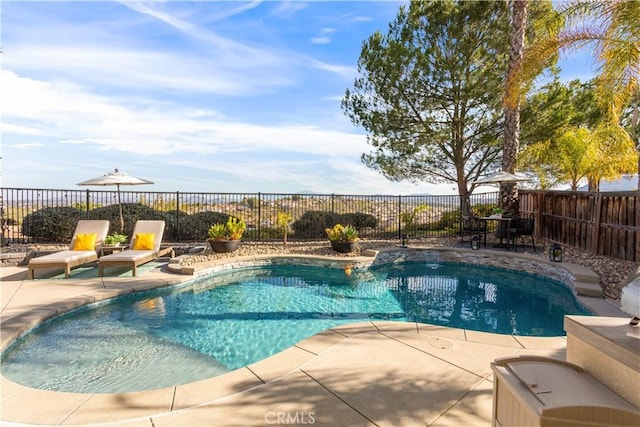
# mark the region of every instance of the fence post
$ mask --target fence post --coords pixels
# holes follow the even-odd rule
[[[402,203],[402,196],[400,193],[398,196],[398,229],[397,238],[400,239],[402,238],[402,213],[401,209]]]
[[[89,189],[86,189],[86,218],[89,219],[90,205],[89,207],[90,200],[90,196]]]
[[[261,241],[261,222],[262,224],[261,215],[261,192],[258,192],[258,219],[257,230],[258,228],[257,239],[259,241]]]
[[[594,227],[592,245],[590,249],[593,253],[598,254],[599,242],[601,230],[602,206],[602,196],[600,192],[597,192],[596,197],[595,204]]]
[[[176,190],[176,225],[175,223],[176,229],[176,241],[180,243],[180,214],[179,216],[180,208],[180,192]]]
[[[637,197],[633,202],[633,206],[635,206],[635,221],[634,219],[635,230],[632,231],[635,237],[635,253],[634,260],[636,263],[640,263],[640,201]]]

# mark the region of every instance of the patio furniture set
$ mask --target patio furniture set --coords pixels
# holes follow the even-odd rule
[[[465,236],[470,236],[470,244],[473,249],[479,249],[481,242],[486,249],[487,245],[487,235],[489,231],[489,223],[495,223],[494,231],[496,237],[500,238],[500,243],[495,246],[504,248],[508,251],[512,249],[517,252],[518,246],[518,240],[519,238],[524,252],[525,248],[525,242],[524,237],[527,236],[531,238],[531,242],[534,253],[536,250],[534,233],[535,223],[534,218],[514,217],[516,218],[504,217],[497,215],[485,217],[467,216],[462,218],[460,225],[460,229],[461,243],[464,245]],[[507,242],[502,242],[504,238]]]
[[[132,276],[136,276],[138,267],[172,252],[172,248],[161,248],[162,239],[166,222],[159,220],[138,220],[134,227],[130,244],[121,248],[110,247],[105,251],[104,241],[107,235],[109,227],[109,220],[79,220],[68,249],[43,256],[33,258],[29,261],[27,278],[35,279],[35,270],[42,269],[63,268],[67,279],[70,275],[70,271],[74,267],[85,265],[97,261],[99,277],[103,277],[105,267],[129,267],[132,271]],[[107,251],[112,253],[105,255]]]

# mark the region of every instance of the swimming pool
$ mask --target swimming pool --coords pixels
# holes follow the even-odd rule
[[[49,390],[104,393],[145,390],[186,383],[222,374],[268,357],[318,332],[341,324],[373,320],[411,321],[506,334],[546,336],[563,335],[563,318],[565,314],[588,314],[564,284],[526,273],[462,264],[398,263],[354,272],[348,276],[343,270],[309,266],[276,265],[238,270],[231,274],[200,280],[187,287],[149,292],[121,297],[109,304],[79,309],[48,322],[12,346],[3,354],[2,369],[6,377],[24,385]]]

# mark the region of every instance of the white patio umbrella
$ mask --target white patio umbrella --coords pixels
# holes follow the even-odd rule
[[[499,184],[505,182],[520,182],[529,181],[529,179],[525,177],[519,176],[505,171],[501,171],[486,176],[475,181],[476,184]]]
[[[120,185],[138,185],[153,184],[153,182],[140,178],[132,176],[120,171],[116,168],[114,172],[110,172],[104,175],[78,183],[79,186],[111,186],[115,185],[117,188],[117,201],[119,206],[120,226],[120,232],[123,233],[124,227],[124,221],[121,201],[120,192]]]

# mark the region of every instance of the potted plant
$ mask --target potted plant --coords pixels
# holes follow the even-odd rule
[[[357,229],[353,226],[350,225],[344,226],[340,224],[336,224],[333,228],[327,228],[325,230],[330,241],[332,249],[337,252],[344,253],[354,252],[357,248],[357,242],[359,239]]]
[[[127,235],[117,233],[113,233],[104,238],[104,243],[107,247],[108,246],[118,247],[128,239]]]
[[[497,206],[491,209],[491,217],[497,217],[495,218],[501,217],[503,213],[503,209],[501,207]]]
[[[242,236],[246,229],[246,225],[244,221],[235,217],[230,216],[226,223],[218,223],[211,225],[208,231],[209,243],[214,252],[223,253],[235,251],[238,247]]]

